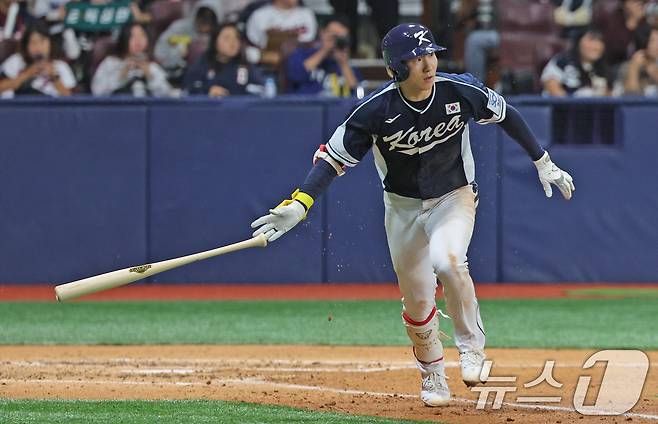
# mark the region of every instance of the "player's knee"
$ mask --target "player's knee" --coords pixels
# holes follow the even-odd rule
[[[424,321],[433,311],[436,305],[435,301],[432,299],[409,299],[405,298],[403,301],[403,314],[407,317],[414,321]]]
[[[440,280],[443,277],[449,277],[461,273],[468,270],[468,263],[466,262],[466,258],[461,258],[457,255],[448,251],[446,254],[436,256],[432,261],[435,272]]]

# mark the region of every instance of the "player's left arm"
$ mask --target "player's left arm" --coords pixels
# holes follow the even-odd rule
[[[537,141],[535,136],[525,120],[517,109],[510,105],[506,105],[505,118],[497,124],[526,151],[533,161],[537,169],[539,178],[546,195],[549,199],[552,195],[551,183],[557,186],[564,198],[568,200],[572,197],[572,192],[576,190],[572,177],[566,172],[553,163],[547,151],[542,148]]]
[[[452,75],[453,80],[458,83],[456,87],[464,98],[469,104],[473,113],[474,120],[480,124],[486,124],[495,123],[502,127],[509,136],[513,139],[526,151],[533,161],[537,169],[539,178],[547,197],[552,197],[551,184],[556,185],[566,200],[570,199],[575,188],[572,177],[566,172],[557,167],[552,161],[548,153],[541,147],[532,131],[518,110],[512,106],[508,105],[504,98],[493,90],[485,86],[481,81],[469,74]]]

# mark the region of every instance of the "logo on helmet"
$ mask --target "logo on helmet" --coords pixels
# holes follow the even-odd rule
[[[422,30],[413,34],[413,37],[418,39],[419,40],[418,43],[419,47],[423,42],[430,43],[432,42],[429,39],[425,38],[425,35],[429,32],[426,30]]]

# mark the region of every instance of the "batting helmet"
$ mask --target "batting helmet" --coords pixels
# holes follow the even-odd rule
[[[409,70],[406,64],[407,60],[445,50],[446,48],[435,44],[432,32],[424,26],[419,24],[401,24],[391,29],[383,38],[381,47],[386,66],[392,70],[396,80],[401,82],[408,78],[409,74]]]

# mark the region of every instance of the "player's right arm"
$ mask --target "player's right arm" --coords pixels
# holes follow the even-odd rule
[[[355,167],[371,147],[373,142],[372,134],[376,132],[372,105],[366,105],[367,99],[358,104],[345,121],[336,130],[326,145],[321,145],[313,157],[313,165],[301,187],[293,192],[290,199],[286,199],[273,209],[269,209],[269,214],[260,217],[251,224],[251,228],[256,228],[253,235],[265,234],[269,242],[274,241],[291,229],[304,219],[315,201],[329,186],[336,176],[342,176],[346,167]]]
[[[260,234],[265,234],[269,242],[276,240],[304,219],[317,198],[326,190],[336,176],[342,175],[342,164],[338,163],[332,164],[333,159],[324,158],[326,159],[319,159],[311,169],[308,174],[301,189],[297,189],[292,193],[291,198],[283,201],[276,207],[269,210],[269,214],[263,216],[252,222],[251,227],[256,229],[253,234],[254,238]],[[341,174],[335,168],[341,169]]]

